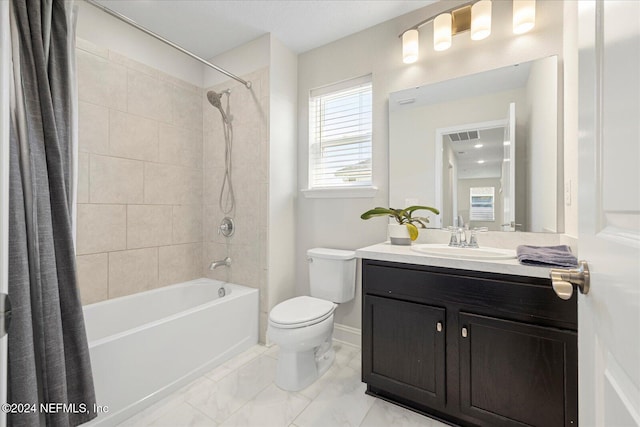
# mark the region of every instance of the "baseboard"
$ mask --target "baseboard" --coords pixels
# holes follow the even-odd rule
[[[355,328],[348,326],[336,323],[334,326],[333,339],[359,348],[361,347],[361,329]]]

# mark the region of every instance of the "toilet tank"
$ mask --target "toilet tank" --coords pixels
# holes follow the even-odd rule
[[[354,251],[343,250],[324,248],[316,248],[307,250],[307,257],[309,266],[310,288],[310,295],[314,297],[338,303],[346,302],[354,298],[356,275],[356,259]]]

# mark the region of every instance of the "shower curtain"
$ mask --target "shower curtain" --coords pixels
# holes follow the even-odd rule
[[[8,415],[9,426],[64,426],[77,425],[94,418],[95,397],[82,309],[76,284],[75,261],[72,232],[75,124],[75,23],[71,4],[62,0],[10,0],[12,67],[13,85],[11,95],[10,156],[9,294],[13,304],[13,317],[8,336],[8,395],[10,403],[31,405],[16,406]]]

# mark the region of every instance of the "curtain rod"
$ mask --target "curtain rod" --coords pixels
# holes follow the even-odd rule
[[[221,68],[198,56],[176,44],[136,23],[135,21],[101,4],[94,0],[84,0],[89,4],[101,10],[127,24],[145,33],[166,44],[183,53],[209,67],[243,84],[247,89],[251,89],[251,82],[243,79]]]

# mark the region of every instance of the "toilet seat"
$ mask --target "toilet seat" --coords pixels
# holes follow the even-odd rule
[[[275,306],[271,311],[269,317],[269,323],[275,327],[285,329],[299,328],[316,324],[326,319],[332,315],[336,307],[335,303],[321,299],[307,296],[300,296],[285,301]]]

